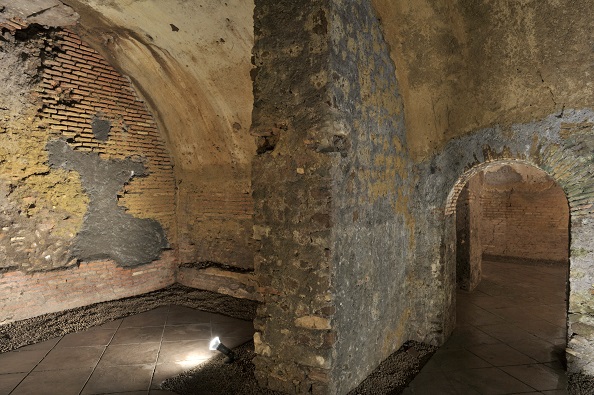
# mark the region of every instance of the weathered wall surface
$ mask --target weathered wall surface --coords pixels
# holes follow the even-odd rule
[[[178,236],[181,264],[211,262],[242,268],[253,268],[253,244],[251,238],[253,204],[251,198],[251,161],[255,151],[253,139],[249,134],[253,101],[250,60],[253,43],[253,2],[240,0],[220,2],[175,0],[167,3],[157,0],[119,2],[92,0],[66,0],[82,17],[76,31],[98,50],[123,74],[128,76],[149,105],[165,137],[174,162],[176,175]]]
[[[41,128],[37,114],[42,102],[34,92],[40,81],[41,55],[52,40],[49,34],[32,34],[30,38],[26,33],[19,32],[15,36],[3,29],[4,35],[0,42],[0,57],[2,61],[0,116],[0,204],[1,208],[0,265],[1,270],[40,270],[70,266],[76,263],[67,248],[81,226],[89,198],[83,193],[79,175],[62,171],[50,172],[45,145],[49,134]]]
[[[564,0],[520,1],[415,0],[409,1],[373,0],[380,16],[392,54],[405,103],[405,114],[409,149],[414,157],[421,158],[442,149],[450,139],[496,124],[507,126],[544,118],[550,114],[561,114],[564,108],[578,108],[589,107],[594,99],[592,76],[594,64],[584,58],[590,56],[594,32],[591,28],[591,0],[568,1]]]
[[[167,250],[160,259],[147,265],[132,267],[123,267],[116,265],[114,261],[105,261],[99,260],[83,263],[65,270],[56,270],[49,272],[41,272],[25,273],[21,271],[11,271],[0,274],[0,325],[52,312],[56,312],[100,302],[138,295],[166,287],[174,283],[176,260],[173,252]]]
[[[395,70],[376,15],[369,1],[333,1],[328,27],[331,41],[331,56],[328,77],[330,107],[335,118],[334,140],[341,143],[336,147],[338,162],[333,168],[332,227],[332,289],[335,294],[336,314],[332,318],[337,340],[334,349],[330,393],[344,394],[357,385],[381,362],[408,340],[406,331],[413,301],[402,296],[409,294],[406,267],[412,241],[412,224],[408,215],[408,185],[402,185],[409,176],[405,144],[404,111],[395,76]]]
[[[265,304],[260,308],[256,328],[257,375],[263,385],[291,393],[343,394],[349,391],[407,339],[406,325],[411,309],[401,296],[406,294],[406,261],[411,225],[407,216],[407,190],[399,188],[407,176],[403,111],[392,62],[371,4],[337,1],[300,3],[260,1],[256,3],[255,91],[254,132],[258,139],[259,154],[254,163],[255,237],[261,241],[256,257],[256,272]]]
[[[4,304],[0,321],[19,319],[45,312],[43,306],[52,311],[157,289],[173,282],[173,256],[160,256],[168,246],[168,237],[175,241],[174,191],[173,172],[170,160],[154,121],[125,78],[116,73],[103,58],[68,30],[42,28],[19,18],[1,22],[0,55],[4,61],[0,66],[2,81],[0,131],[0,178],[1,204],[0,263],[2,268],[0,294]],[[104,265],[97,266],[90,272],[77,267],[80,261],[112,259]],[[114,262],[119,266],[150,265],[145,270],[122,271],[114,269]],[[73,285],[72,292],[59,296],[69,279]],[[96,286],[103,279],[105,287]],[[133,282],[125,279],[133,275]],[[130,290],[123,289],[128,282]]]
[[[569,240],[569,212],[565,192],[545,173],[531,167],[507,166],[499,167],[495,166],[486,170],[479,203],[483,213],[480,225],[480,232],[484,256],[486,260],[499,259],[506,259],[514,261],[533,261],[543,263],[556,263],[567,265]]]
[[[264,304],[259,308],[255,326],[256,375],[261,385],[289,393],[328,394],[329,370],[332,365],[332,349],[337,338],[329,320],[335,311],[330,275],[333,250],[331,241],[332,211],[332,183],[330,168],[334,157],[323,152],[334,150],[330,109],[327,96],[329,45],[328,26],[329,2],[277,0],[257,0],[255,10],[255,36],[254,59],[255,65],[253,126],[251,131],[257,138],[259,154],[253,162],[254,237],[257,241],[255,270]]]
[[[483,250],[481,234],[484,217],[482,212],[481,199],[481,189],[483,182],[483,174],[479,173],[468,181],[458,196],[456,204],[456,282],[458,287],[467,291],[472,291],[481,282],[481,271]]]

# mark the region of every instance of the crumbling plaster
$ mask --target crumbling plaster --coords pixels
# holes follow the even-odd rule
[[[253,42],[253,3],[238,0],[220,1],[171,1],[166,4],[158,0],[128,1],[64,0],[81,15],[77,31],[125,75],[129,76],[134,85],[145,98],[166,138],[175,165],[178,193],[178,213],[180,262],[213,261],[240,267],[253,267],[253,254],[251,248],[252,208],[250,191],[251,161],[256,148],[249,132],[253,99],[250,73],[252,66],[250,61]]]

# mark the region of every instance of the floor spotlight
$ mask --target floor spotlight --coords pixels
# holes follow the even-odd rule
[[[234,361],[235,357],[233,352],[221,342],[218,336],[214,338],[213,338],[210,343],[209,345],[209,349],[215,351],[215,350],[220,352],[226,355],[228,357],[225,361],[226,363],[230,363]]]

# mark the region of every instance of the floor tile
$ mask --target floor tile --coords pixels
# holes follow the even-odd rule
[[[110,321],[108,322],[103,324],[96,327],[98,329],[115,329],[119,328],[123,320],[124,319],[116,319],[118,320]]]
[[[476,326],[495,324],[500,323],[504,321],[501,317],[490,312],[477,306],[473,307],[465,310],[457,311],[457,322],[462,323],[467,323]]]
[[[418,374],[413,383],[406,388],[401,394],[403,395],[460,395],[460,393],[452,387],[448,379],[444,373],[440,372],[422,372]],[[466,395],[481,395],[476,391],[472,389],[464,394]]]
[[[215,315],[211,313],[205,312],[190,308],[181,306],[172,306],[167,319],[167,325],[174,325],[193,324],[197,322],[210,322]]]
[[[224,337],[245,338],[251,338],[254,332],[253,323],[249,321],[237,320],[233,322],[228,322],[220,323],[212,322],[212,333],[213,337],[218,335],[222,340]]]
[[[566,332],[566,328],[554,325],[544,320],[535,319],[533,320],[527,320],[517,324],[518,326],[530,333],[531,333],[540,338],[543,339],[564,338]]]
[[[204,360],[217,355],[217,351],[212,351],[208,350],[209,340],[196,340],[194,341],[166,342],[162,343],[157,363],[159,364],[166,363],[176,363],[180,365],[189,367],[198,364]]]
[[[465,369],[474,368],[491,367],[491,364],[467,350],[463,349],[454,349],[450,350],[444,350],[434,355],[432,359],[434,363],[436,363],[442,371],[447,371]]]
[[[11,395],[30,395],[34,394],[53,395],[78,395],[92,372],[92,368],[84,369],[73,369],[33,372],[27,376],[23,382],[13,391]]]
[[[152,379],[151,388],[154,389],[160,389],[160,385],[163,381],[167,379],[175,376],[189,369],[189,368],[176,363],[165,363],[161,364],[156,364],[155,371]],[[196,361],[198,365],[202,361]],[[203,360],[207,362],[207,359]]]
[[[56,346],[57,348],[68,347],[91,346],[106,346],[111,340],[115,333],[115,329],[92,329],[86,331],[78,332],[65,335]]]
[[[509,394],[523,392],[529,392],[534,390],[534,389],[497,368],[483,368],[479,369],[472,369],[449,372],[448,378],[455,389],[461,394],[466,394],[471,389],[483,395]]]
[[[160,345],[159,343],[144,343],[140,344],[110,345],[106,350],[100,361],[98,366],[111,366],[130,365],[155,364],[156,362],[159,351]]]
[[[97,367],[81,393],[81,395],[100,394],[106,394],[119,392],[142,391],[148,391],[154,367],[154,365],[130,365],[126,366],[109,366]]]
[[[469,325],[470,326],[456,327],[452,334],[442,348],[446,349],[461,348],[466,348],[483,344],[495,344],[500,342],[499,340],[489,335],[476,327]]]
[[[501,341],[506,343],[511,342],[515,342],[525,340],[533,340],[537,339],[533,334],[529,333],[523,329],[509,323],[498,323],[500,324],[486,325],[480,326],[479,329],[491,336]]]
[[[44,350],[35,350],[31,351],[16,351],[0,354],[0,374],[11,373],[26,373],[32,370],[46,356],[47,352]]]
[[[10,374],[0,374],[0,395],[8,395],[27,375],[27,373],[14,373]]]
[[[163,337],[162,341],[173,341],[196,340],[209,340],[212,338],[211,327],[211,323],[205,323],[203,324],[188,324],[173,326],[166,326],[164,330]]]
[[[544,340],[537,338],[530,340],[524,340],[506,343],[511,347],[532,358],[541,363],[546,362],[557,361],[564,354],[564,348],[560,348]]]
[[[121,324],[120,328],[142,327],[157,326],[163,326],[166,322],[169,311],[169,307],[167,306],[155,309],[142,313],[124,318]]]
[[[19,351],[35,351],[35,350],[48,352],[49,351],[61,340],[61,336],[53,339],[38,343],[22,347],[16,350]]]
[[[128,344],[149,343],[162,342],[163,326],[159,327],[149,326],[147,327],[131,327],[121,328],[117,331],[110,344]]]
[[[504,367],[500,368],[507,373],[535,389],[540,391],[545,390],[565,389],[567,385],[564,375],[561,375],[541,364],[534,364],[532,365],[525,365]]]
[[[74,347],[54,348],[39,364],[34,371],[59,370],[86,368],[92,368],[96,366],[105,349],[105,346],[94,346],[90,347]]]
[[[505,344],[494,344],[490,345],[483,345],[469,348],[469,351],[495,366],[504,366],[526,364],[531,364],[536,362],[535,360],[525,355]]]

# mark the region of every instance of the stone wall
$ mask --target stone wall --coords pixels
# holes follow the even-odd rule
[[[480,231],[484,256],[486,260],[506,259],[511,261],[567,264],[569,241],[568,237],[569,211],[565,194],[561,188],[551,178],[541,171],[530,167],[508,166],[496,167],[486,169],[479,202],[483,215],[480,224]]]
[[[332,128],[327,93],[329,74],[328,2],[310,1],[305,2],[260,0],[255,6],[254,89],[254,106],[252,132],[256,137],[259,153],[253,162],[254,238],[257,242],[255,270],[264,304],[259,308],[255,326],[256,375],[261,385],[289,393],[328,394],[329,370],[332,365],[332,349],[337,338],[329,320],[335,311],[330,275],[333,250],[331,241],[332,211],[332,179],[329,171],[334,157],[324,152],[333,150]]]
[[[369,1],[333,1],[328,25],[331,52],[329,76],[329,99],[335,125],[332,131],[337,153],[332,154],[337,160],[332,169],[332,246],[331,283],[334,294],[336,312],[333,318],[333,325],[336,335],[329,393],[344,394],[358,384],[381,362],[408,340],[407,327],[413,301],[406,298],[414,284],[407,283],[407,261],[411,258],[410,247],[413,242],[412,221],[409,215],[409,185],[405,185],[405,180],[410,177],[404,123],[404,111],[393,63],[377,16]]]
[[[441,343],[454,326],[451,318],[454,312],[455,300],[452,296],[455,282],[455,203],[462,186],[474,175],[493,164],[503,165],[526,164],[537,167],[548,173],[564,191],[569,203],[570,227],[570,259],[568,323],[568,351],[569,371],[594,375],[588,364],[594,354],[594,344],[590,339],[592,324],[591,307],[594,303],[591,287],[594,276],[589,263],[593,257],[592,226],[594,186],[590,174],[594,165],[590,155],[594,139],[594,111],[585,109],[581,110],[565,110],[563,116],[553,114],[541,120],[524,124],[517,124],[507,130],[498,126],[477,131],[465,137],[452,140],[440,154],[417,165],[414,172],[419,176],[419,194],[415,195],[415,217],[434,222],[433,226],[424,227],[422,232],[417,235],[419,246],[412,274],[433,285],[427,289],[417,289],[415,300],[433,299],[435,303],[419,305],[418,314],[413,321],[412,336],[428,342]],[[437,245],[438,249],[427,248]]]
[[[153,119],[126,79],[115,71],[101,56],[87,45],[72,31],[59,28],[43,28],[18,18],[1,23],[0,47],[2,88],[0,107],[0,203],[2,207],[0,243],[3,313],[0,321],[6,321],[157,289],[172,283],[175,260],[172,255],[162,256],[164,250],[175,244],[174,176],[169,155]],[[67,281],[72,281],[73,291],[60,296]],[[129,266],[140,268],[124,270],[116,268]],[[88,263],[100,259],[104,264]],[[105,287],[96,285],[103,280]],[[11,284],[10,278],[20,280]]]
[[[410,309],[401,296],[406,294],[406,259],[411,227],[407,213],[407,189],[399,188],[407,174],[402,107],[393,66],[376,17],[370,4],[336,1],[299,3],[256,1],[255,102],[253,134],[257,135],[259,154],[254,163],[255,237],[260,243],[256,258],[256,272],[265,304],[260,308],[256,322],[256,373],[262,385],[291,393],[346,393],[360,382],[382,361],[406,340],[406,327]]]
[[[481,233],[483,226],[484,217],[482,212],[481,199],[481,191],[483,183],[483,174],[479,173],[468,181],[458,196],[456,204],[456,278],[457,286],[462,289],[468,291],[472,291],[480,283],[481,279],[483,252]]]

